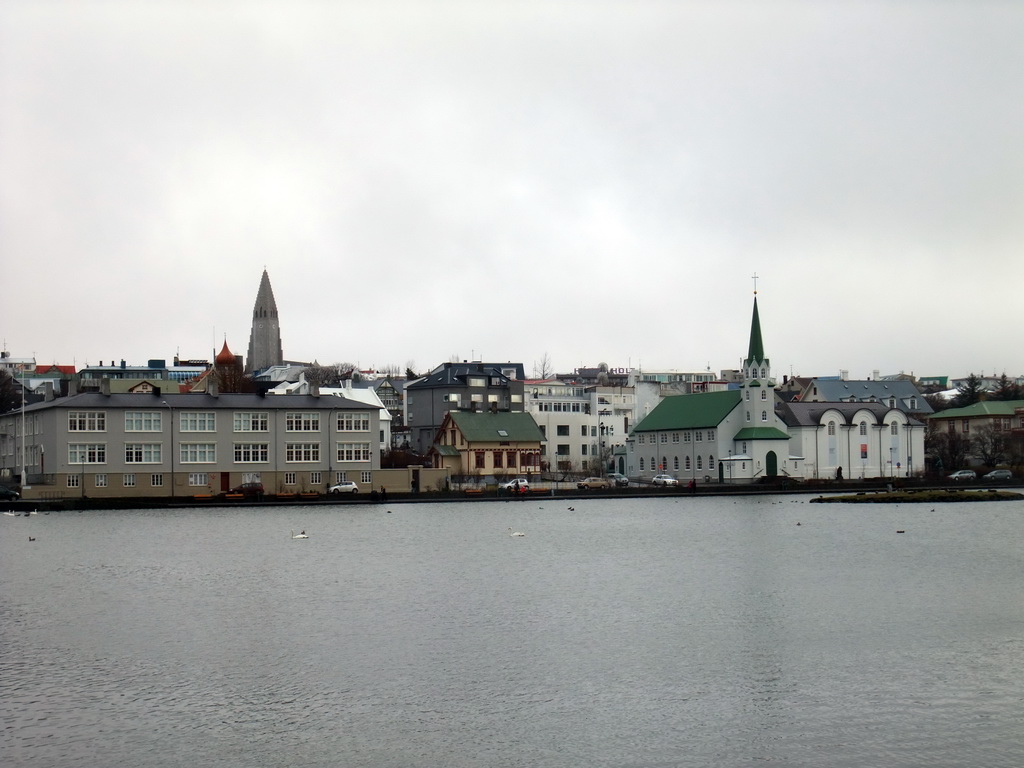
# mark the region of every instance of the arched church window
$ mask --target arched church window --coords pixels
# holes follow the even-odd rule
[[[761,399],[766,401],[767,397],[767,389],[762,389],[761,392]]]
[[[833,437],[836,433],[836,423],[831,420],[828,424],[828,435]]]
[[[863,420],[859,425],[859,435],[863,436],[867,435],[867,423]]]
[[[763,410],[761,413],[761,421],[763,422],[767,422],[768,418],[767,411]]]
[[[890,431],[891,435],[897,435],[898,433],[898,427],[897,422],[893,421],[890,425]]]

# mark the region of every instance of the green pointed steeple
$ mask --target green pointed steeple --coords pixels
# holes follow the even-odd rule
[[[760,325],[757,301],[755,294],[754,301],[749,346],[746,362],[748,366],[755,362],[759,363],[765,360],[761,329]]]

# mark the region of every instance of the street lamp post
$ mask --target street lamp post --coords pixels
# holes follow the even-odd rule
[[[162,404],[168,408],[169,412],[170,455],[170,484],[171,490],[170,494],[172,498],[175,496],[175,456],[174,433],[174,425],[173,421],[174,415],[173,409],[167,401],[163,399]]]

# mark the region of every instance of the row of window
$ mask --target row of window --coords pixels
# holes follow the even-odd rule
[[[827,433],[830,437],[836,435],[837,427],[837,423],[831,420],[827,425]],[[868,434],[868,423],[862,420],[859,424],[859,436],[865,436]],[[898,435],[898,422],[892,421],[889,426],[891,436],[892,435]]]
[[[1013,417],[994,417],[991,421],[992,426],[995,431],[1009,431],[1013,429]],[[961,431],[964,433],[970,433],[970,420],[965,419],[961,421]],[[949,433],[955,433],[957,429],[955,420],[951,419],[947,421],[947,429]],[[1024,416],[1019,417],[1017,428],[1024,429]]]
[[[209,473],[203,472],[194,472],[187,475],[187,482],[189,487],[207,487],[210,482]],[[109,486],[109,478],[107,473],[99,473],[91,476],[96,488],[105,488]],[[126,473],[122,475],[122,487],[136,487],[138,480],[137,473]],[[67,475],[67,488],[81,488],[82,475]],[[150,475],[150,487],[163,487],[164,483],[163,473],[155,473]],[[294,472],[286,472],[283,476],[283,484],[287,486],[296,485],[298,475]],[[310,472],[309,477],[309,484],[316,487],[322,483],[322,472]],[[372,483],[372,471],[360,471],[360,483]],[[335,483],[345,482],[347,478],[347,472],[336,472],[335,477]]]
[[[500,451],[491,452],[493,468],[498,469],[536,468],[539,464],[539,455],[528,453],[520,454],[511,450],[504,454]],[[474,451],[474,457],[475,469],[486,469],[486,451]]]
[[[643,457],[639,457],[639,470],[644,473],[646,465],[651,471],[658,471],[662,472],[669,471],[669,462],[668,457],[663,456],[659,464],[656,457],[651,457],[647,465]],[[693,460],[697,470],[704,470],[704,457],[700,455],[696,455]],[[716,466],[714,455],[707,455],[706,467],[708,471],[713,471]],[[687,455],[683,457],[683,469],[688,472],[691,468],[691,457]],[[671,469],[675,471],[680,471],[680,456],[674,456]]]
[[[105,443],[73,443],[68,445],[68,464],[106,464],[107,448]],[[124,463],[159,463],[163,462],[162,443],[126,443],[124,447]],[[178,461],[183,464],[200,463],[215,463],[217,459],[216,443],[184,443],[179,446]],[[269,461],[270,443],[236,443],[233,447],[233,457],[235,463],[264,463]],[[285,461],[291,463],[319,462],[321,458],[321,447],[319,443],[285,443]],[[338,462],[366,462],[371,460],[371,443],[336,443],[336,457]]]
[[[675,444],[679,443],[702,442],[706,440],[712,442],[716,439],[715,430],[695,430],[697,431],[675,432],[671,433],[665,432],[646,435],[646,442],[653,444],[658,442],[663,443],[668,443],[671,436],[671,442]],[[645,433],[637,433],[636,440],[638,444],[645,444]]]
[[[68,430],[74,432],[105,432],[107,427],[106,411],[69,411],[68,416]],[[126,411],[124,415],[124,428],[126,432],[162,432],[163,414],[159,411]],[[180,411],[179,416],[179,432],[216,432],[216,412],[205,412]],[[237,412],[232,415],[234,432],[268,432],[270,420],[268,412]],[[287,412],[285,416],[286,432],[320,432],[320,412]],[[337,432],[370,432],[370,414],[363,412],[336,413],[335,428]]]

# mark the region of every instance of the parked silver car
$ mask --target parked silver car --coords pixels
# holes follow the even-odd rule
[[[1002,481],[1011,480],[1013,476],[1012,472],[1008,469],[997,469],[991,471],[983,476],[983,479],[987,481]]]
[[[949,475],[947,478],[955,482],[960,482],[973,481],[977,479],[976,473],[972,470],[958,470]]]

